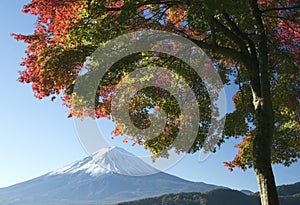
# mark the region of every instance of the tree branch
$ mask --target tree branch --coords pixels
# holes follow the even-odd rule
[[[247,47],[242,39],[240,39],[237,35],[216,19],[217,18],[212,17],[212,23],[230,39],[236,43],[237,45],[245,55],[250,55],[248,51]]]
[[[247,56],[244,56],[242,52],[237,51],[236,49],[225,47],[218,46],[215,44],[210,44],[206,42],[200,40],[194,39],[189,38],[189,39],[201,48],[209,50],[209,51],[217,53],[217,54],[232,58],[233,58],[236,60],[243,61],[243,63],[246,57],[247,59]]]
[[[244,39],[248,42],[250,49],[251,54],[254,58],[256,55],[256,50],[254,42],[249,38],[248,34],[241,31],[236,24],[236,23],[233,22],[230,18],[228,13],[224,11],[223,10],[222,15],[225,19],[234,33],[242,40]]]
[[[267,12],[274,11],[287,10],[300,9],[300,6],[296,5],[298,6],[287,7],[275,8],[270,8],[262,10],[261,11],[262,13]]]

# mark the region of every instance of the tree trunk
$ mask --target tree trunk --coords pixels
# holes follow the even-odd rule
[[[273,137],[273,133],[272,129],[269,125],[272,120],[268,116],[264,115],[263,109],[258,109],[257,112],[257,124],[256,131],[253,144],[253,161],[254,169],[256,176],[258,184],[261,200],[261,205],[279,205],[279,202],[277,193],[276,186],[271,164],[271,154]]]
[[[279,202],[277,193],[276,186],[271,164],[273,138],[274,124],[272,103],[270,91],[270,84],[269,77],[267,69],[267,58],[265,55],[265,59],[262,59],[259,64],[258,61],[252,68],[252,76],[256,78],[251,78],[251,83],[254,109],[255,107],[256,119],[255,126],[256,126],[253,144],[253,148],[252,152],[253,158],[253,164],[258,184],[261,200],[261,205],[279,205]],[[263,68],[260,66],[264,66]]]
[[[255,172],[259,188],[261,203],[263,205],[279,205],[279,201],[278,199],[276,187],[271,165],[269,165],[264,168],[260,169],[256,167],[255,170]]]
[[[253,159],[254,171],[256,175],[262,205],[279,205],[275,181],[272,169],[271,162],[271,156],[273,133],[273,129],[270,123],[274,122],[270,117],[273,115],[267,115],[263,113],[267,112],[262,108],[267,105],[259,105],[256,110],[257,118],[256,127],[256,131],[253,143]],[[266,103],[265,100],[262,100],[261,103]]]
[[[258,184],[260,195],[262,205],[279,205],[279,202],[276,187],[275,181],[272,169],[271,163],[273,136],[273,123],[274,125],[272,104],[267,73],[260,72],[259,77],[260,81],[254,80],[252,83],[253,102],[256,112],[256,124],[255,122],[256,129],[253,144],[253,164]]]
[[[267,58],[265,55],[265,59],[261,60],[260,63],[256,62],[252,67],[251,72],[252,70],[251,76],[253,77],[251,80],[251,84],[253,100],[253,104],[255,109],[256,117],[255,126],[256,126],[253,143],[253,148],[252,152],[254,169],[256,176],[258,184],[261,200],[261,205],[279,205],[279,202],[277,193],[276,186],[271,164],[273,138],[274,124],[272,103],[270,91],[270,83],[268,74],[267,69]],[[261,67],[263,64],[264,68]]]
[[[253,100],[256,116],[256,120],[255,124],[256,128],[254,137],[252,154],[253,158],[253,164],[258,184],[260,195],[262,205],[279,205],[278,196],[274,177],[271,164],[274,126],[272,99],[270,91],[270,84],[268,52],[267,39],[261,14],[256,0],[251,0],[252,13],[256,22],[258,33],[257,31],[259,41],[257,48],[256,53],[253,57],[249,72],[251,83]]]

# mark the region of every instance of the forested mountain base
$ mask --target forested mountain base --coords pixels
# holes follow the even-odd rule
[[[257,193],[251,195],[247,195],[239,191],[228,189],[217,189],[204,193],[188,193],[170,194],[152,198],[144,199],[136,201],[120,203],[116,205],[260,205],[260,201],[259,197]],[[279,200],[281,205],[300,205],[300,183],[296,183],[291,185],[284,185],[277,188],[279,196]]]

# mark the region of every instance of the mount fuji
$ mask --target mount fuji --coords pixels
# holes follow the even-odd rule
[[[0,189],[0,204],[5,205],[74,205],[105,205],[114,204],[119,202],[128,201],[156,196],[164,194],[186,192],[206,192],[220,187],[217,186],[198,182],[192,182],[161,172],[159,172],[137,157],[118,147],[111,147],[102,149],[90,156],[57,170],[51,172],[37,178],[5,188]]]

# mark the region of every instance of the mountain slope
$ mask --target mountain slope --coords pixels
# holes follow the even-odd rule
[[[247,195],[235,190],[227,189],[218,189],[205,193],[188,193],[170,194],[152,198],[144,199],[130,202],[120,203],[117,205],[259,205],[258,198]]]
[[[299,183],[295,183],[290,185],[282,185],[277,187],[278,194],[281,196],[289,196],[297,194],[300,194],[300,182],[297,182]]]
[[[78,204],[82,205],[95,204],[101,205],[150,197],[171,193],[188,192],[205,192],[217,188],[217,186],[187,181],[165,173],[157,173],[152,175],[142,176],[130,176],[130,174],[135,175],[141,175],[148,172],[153,173],[153,168],[136,157],[119,148],[114,147],[100,150],[92,156],[71,164],[58,170],[54,171],[42,176],[7,188],[0,189],[0,205],[55,205]]]
[[[200,205],[236,205],[260,205],[260,201],[257,194],[247,195],[239,191],[228,189],[217,189],[204,193],[189,193],[169,194],[157,197],[143,199],[135,201],[120,203],[117,205]],[[291,185],[278,186],[278,190],[280,203],[282,205],[300,205],[300,197],[299,182]]]
[[[91,156],[84,159],[76,162],[57,170],[50,173],[49,175],[67,174],[71,174],[75,173],[82,172],[95,176],[108,173],[115,173],[124,175],[135,176],[144,176],[159,172],[149,165],[143,162],[142,160],[121,148],[115,147],[111,147],[109,148],[104,148],[95,153]]]

